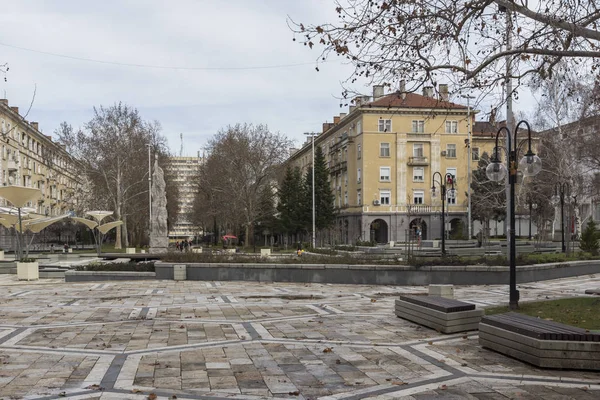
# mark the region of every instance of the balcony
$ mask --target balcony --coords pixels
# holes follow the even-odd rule
[[[17,163],[13,160],[8,160],[7,165],[7,169],[10,171],[16,171],[18,168]]]
[[[347,161],[342,161],[334,164],[330,169],[330,174],[333,174],[331,175],[338,173],[338,172],[347,170]]]
[[[428,166],[429,162],[427,157],[419,156],[415,156],[413,157],[409,157],[408,163],[408,166]]]

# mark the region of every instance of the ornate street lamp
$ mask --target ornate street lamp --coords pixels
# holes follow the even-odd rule
[[[528,122],[524,121],[520,121],[516,126],[513,134],[507,127],[501,127],[496,134],[496,139],[495,150],[491,162],[486,169],[486,176],[492,181],[502,181],[508,175],[510,190],[509,200],[510,208],[509,224],[507,235],[509,242],[510,275],[509,284],[509,305],[510,309],[518,309],[519,292],[516,288],[516,252],[515,229],[515,186],[518,169],[522,172],[524,177],[537,175],[542,170],[542,163],[539,157],[532,152],[531,145],[531,128]],[[528,132],[528,151],[517,164],[518,156],[517,135],[521,124],[526,124]],[[507,162],[508,168],[500,162],[498,141],[499,135],[504,130],[507,138],[507,146],[506,150],[508,153]],[[513,135],[514,139],[510,137]]]
[[[432,183],[431,194],[432,198],[436,198],[436,183],[437,183],[440,188],[442,205],[441,218],[441,228],[442,250],[442,256],[445,256],[446,253],[445,248],[445,204],[446,198],[455,198],[456,192],[454,185],[454,176],[448,172],[443,178],[441,172],[435,172],[432,177]],[[451,185],[449,190],[447,190],[447,185]],[[440,179],[436,181],[436,174]]]
[[[564,204],[570,202],[571,192],[571,188],[569,182],[555,182],[555,193],[551,200],[552,205],[556,207],[560,202],[561,210],[561,236],[562,252],[565,253],[566,251],[564,227]]]

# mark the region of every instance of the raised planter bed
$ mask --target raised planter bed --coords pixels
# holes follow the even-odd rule
[[[479,325],[479,343],[484,347],[542,368],[571,369],[600,370],[600,334],[590,332],[584,329],[516,313],[507,313],[483,317]]]
[[[457,300],[434,296],[401,296],[395,303],[395,312],[398,317],[423,325],[444,333],[453,333],[478,329],[479,323],[484,312],[475,308],[475,305]]]
[[[112,281],[135,280],[143,280],[156,279],[156,274],[153,272],[144,272],[122,271],[66,271],[64,274],[65,278],[65,282],[76,282],[99,281]]]

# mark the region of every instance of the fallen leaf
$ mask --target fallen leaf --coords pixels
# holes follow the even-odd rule
[[[407,383],[402,381],[394,381],[393,380],[392,385],[407,385]]]
[[[298,391],[293,391],[295,392],[290,392],[288,393],[289,395],[298,396],[300,395],[300,392]]]
[[[342,363],[341,362],[338,358],[336,361],[336,365],[337,363],[338,365]]]
[[[150,393],[147,398],[147,400],[156,400],[158,398],[156,394],[154,393]]]
[[[371,299],[371,303],[373,303],[377,301],[376,299]]]
[[[57,395],[60,397],[66,397],[66,392],[61,392]]]
[[[439,389],[441,390],[445,390],[447,389],[447,385],[444,384],[440,386]]]
[[[143,391],[141,390],[133,388],[131,392],[134,393],[140,393]]]
[[[433,345],[433,343],[434,342],[430,341],[429,340],[428,345]]]
[[[324,349],[323,352],[324,353],[328,353],[332,352],[332,349],[328,347]]]
[[[86,389],[97,390],[104,390],[104,388],[97,384],[93,384],[88,386],[87,385]]]

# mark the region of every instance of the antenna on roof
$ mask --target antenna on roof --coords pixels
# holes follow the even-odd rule
[[[181,143],[180,150],[180,157],[184,156],[182,155],[183,151],[183,136],[181,132],[180,135],[180,139]]]

